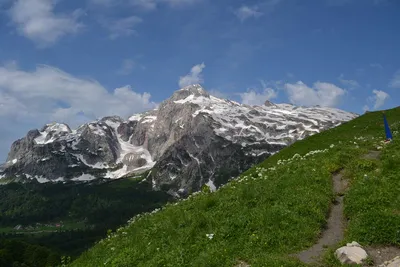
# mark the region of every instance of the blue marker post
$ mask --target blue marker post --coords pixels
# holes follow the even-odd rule
[[[390,142],[393,138],[388,122],[385,114],[383,112],[384,124],[385,128],[386,140],[388,142]]]

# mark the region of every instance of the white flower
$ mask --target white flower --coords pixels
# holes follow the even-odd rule
[[[336,145],[332,144],[331,143],[330,148],[334,148],[334,146]]]
[[[293,159],[300,158],[301,158],[301,155],[297,154],[296,153],[293,157]]]
[[[210,239],[210,240],[213,239],[214,235],[215,234],[206,234],[206,237]]]

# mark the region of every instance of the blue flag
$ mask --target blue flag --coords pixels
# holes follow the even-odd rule
[[[392,134],[390,130],[390,128],[387,120],[385,114],[383,114],[384,120],[384,124],[385,128],[386,138],[387,140],[391,140],[393,139]]]

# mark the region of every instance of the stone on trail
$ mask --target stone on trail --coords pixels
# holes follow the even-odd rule
[[[399,267],[400,265],[400,256],[398,256],[393,259],[389,261],[387,261],[383,264],[379,265],[379,267]]]
[[[361,245],[354,241],[351,243],[347,243],[346,246],[340,248],[336,250],[335,255],[338,260],[343,264],[362,264],[364,260],[366,260],[368,256],[367,252],[361,247]]]

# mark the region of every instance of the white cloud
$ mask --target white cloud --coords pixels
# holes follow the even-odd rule
[[[46,47],[55,43],[65,35],[77,33],[83,26],[78,20],[82,14],[82,10],[76,10],[70,14],[55,13],[54,10],[56,1],[48,0],[16,0],[9,11],[12,21],[17,27],[19,33],[35,42],[41,47]]]
[[[28,72],[16,69],[12,69],[5,67],[0,67],[0,120],[13,118],[20,122],[34,121],[40,124],[54,120],[67,122],[74,126],[79,125],[81,119],[90,120],[109,115],[118,115],[124,117],[130,116],[134,113],[153,108],[157,105],[150,101],[150,94],[146,93],[141,94],[134,92],[130,86],[121,87],[109,92],[100,84],[97,81],[77,78],[56,68],[44,65],[40,65],[34,71]]]
[[[136,31],[133,27],[142,22],[142,18],[135,16],[129,16],[129,17],[113,20],[105,20],[101,22],[101,23],[105,29],[106,28],[110,33],[109,37],[114,40],[120,37],[125,37],[130,36],[136,33]]]
[[[116,3],[117,2],[119,1],[113,0],[89,0],[89,3],[102,6],[111,6],[111,5]]]
[[[179,80],[179,87],[182,88],[192,84],[199,84],[204,82],[202,74],[203,69],[205,68],[205,64],[203,63],[202,63],[192,67],[190,72],[185,76],[181,76]]]
[[[9,150],[12,141],[24,136],[28,130],[35,128],[41,128],[44,124],[52,121],[65,122],[74,128],[83,123],[108,115],[117,115],[126,118],[135,113],[155,108],[156,104],[150,100],[151,95],[147,93],[137,93],[129,86],[125,86],[109,91],[96,81],[78,78],[53,67],[42,65],[31,71],[25,71],[18,69],[15,64],[0,66],[0,126],[0,152],[0,162],[5,160],[5,152]]]
[[[133,70],[136,66],[136,62],[131,59],[125,59],[124,61],[123,59],[122,65],[118,71],[117,70],[117,74],[122,75],[127,75],[131,74]]]
[[[262,80],[260,80],[261,86],[261,88],[248,88],[247,92],[238,94],[241,98],[241,102],[242,104],[253,105],[262,105],[264,104],[266,100],[270,100],[277,97],[278,94],[276,90],[275,90],[270,86],[274,86],[279,88],[280,84],[280,81],[272,81],[266,82]]]
[[[144,9],[151,10],[156,9],[157,5],[157,4],[156,0],[130,0],[129,3],[133,5]]]
[[[252,89],[250,89],[246,92],[240,94],[242,104],[253,105],[263,105],[267,99],[268,100],[269,100],[277,97],[277,92],[271,88],[266,88],[260,93],[256,92],[256,90]]]
[[[251,17],[257,18],[263,15],[263,13],[257,10],[260,9],[256,6],[252,6],[252,7],[244,5],[234,11],[234,13],[242,22]]]
[[[91,3],[97,5],[109,7],[115,5],[126,5],[124,6],[130,5],[136,7],[142,8],[148,10],[153,10],[157,8],[160,4],[165,4],[171,7],[181,7],[197,3],[202,1],[204,0],[90,0]]]
[[[383,69],[383,66],[381,64],[377,63],[372,63],[371,62],[370,67],[373,68]]]
[[[331,107],[338,105],[341,97],[346,94],[345,90],[333,84],[321,82],[314,83],[313,88],[309,87],[299,80],[296,84],[285,84],[285,90],[288,95],[289,101],[294,104],[299,105],[312,106],[317,105]]]
[[[358,82],[354,80],[350,80],[344,79],[344,75],[342,73],[338,78],[339,81],[345,86],[350,89],[354,89],[359,87],[360,86]]]
[[[333,6],[343,6],[349,4],[369,4],[378,5],[387,4],[388,2],[388,0],[325,0],[328,5]]]
[[[179,7],[194,4],[202,1],[204,0],[159,0],[159,2],[163,2],[168,4],[169,5],[173,7]]]
[[[375,95],[368,98],[368,101],[374,104],[374,108],[375,110],[383,106],[385,102],[390,96],[386,92],[379,90],[373,90],[373,94],[375,94]]]
[[[400,70],[398,70],[394,75],[392,79],[389,84],[389,87],[394,88],[400,88]]]

